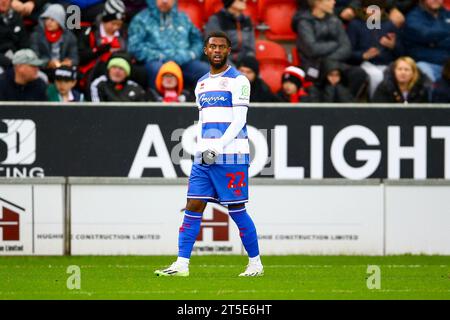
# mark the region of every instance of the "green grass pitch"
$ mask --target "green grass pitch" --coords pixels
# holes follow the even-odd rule
[[[384,257],[362,256],[299,256],[263,256],[265,275],[259,278],[238,278],[237,275],[244,270],[248,258],[241,256],[193,256],[191,260],[190,274],[189,278],[164,278],[155,276],[152,272],[173,262],[174,257],[166,256],[95,256],[51,257],[0,257],[0,299],[176,299],[267,299],[271,300],[286,299],[450,299],[450,256],[390,256]],[[67,280],[71,275],[66,272],[69,265],[78,265],[81,272],[80,282],[82,288],[71,290],[67,289]],[[366,272],[369,265],[376,265],[380,268],[381,289],[367,289],[367,278],[371,275]]]

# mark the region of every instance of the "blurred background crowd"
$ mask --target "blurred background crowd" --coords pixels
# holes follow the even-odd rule
[[[193,93],[197,80],[210,70],[203,51],[204,39],[209,32],[223,30],[231,40],[233,48],[228,63],[239,69],[251,82],[251,102],[285,102],[292,103],[315,102],[329,103],[368,102],[405,103],[427,102],[450,103],[450,1],[446,0],[176,0],[83,0],[61,1],[21,0],[0,0],[0,101],[52,101],[135,102],[150,101],[171,103],[196,101]],[[72,4],[81,10],[80,28],[72,28],[75,18]]]

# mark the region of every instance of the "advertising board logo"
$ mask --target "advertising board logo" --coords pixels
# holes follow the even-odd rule
[[[5,165],[29,165],[35,162],[36,156],[36,126],[33,120],[26,119],[16,119],[12,120],[0,120],[0,164]]]
[[[2,230],[0,240],[5,241],[20,241],[20,213],[25,211],[25,209],[17,205],[2,198],[0,198],[0,230]]]
[[[227,213],[215,208],[212,209],[213,215],[213,219],[202,219],[202,221],[199,234],[196,241],[203,241],[203,231],[206,227],[212,229],[212,241],[229,241],[229,217]]]

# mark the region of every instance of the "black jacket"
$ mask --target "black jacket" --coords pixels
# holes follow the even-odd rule
[[[282,102],[278,96],[272,92],[270,88],[261,78],[257,77],[256,77],[255,81],[251,82],[251,90],[250,101],[253,102]]]
[[[450,103],[450,79],[441,78],[440,80],[436,82],[435,87],[433,91],[432,98],[432,102],[439,103]]]
[[[298,11],[292,21],[292,27],[298,33],[296,44],[300,59],[302,62],[302,67],[308,75],[311,75],[309,69],[311,67],[319,70],[321,62],[326,59],[342,62],[347,61],[351,55],[351,44],[343,25],[337,16],[327,14],[324,18],[320,19],[313,16],[309,10],[307,11]]]
[[[408,94],[407,99],[405,100],[395,80],[393,71],[391,66],[387,73],[385,73],[385,78],[379,85],[376,90],[372,102],[393,103],[424,103],[428,102],[428,90],[425,85],[425,76],[421,75],[415,85],[413,86]]]
[[[47,86],[43,80],[39,78],[25,85],[20,85],[16,84],[14,79],[15,77],[14,69],[9,67],[0,77],[0,101],[48,101],[46,92]]]
[[[141,102],[147,100],[147,96],[144,90],[138,84],[133,81],[129,80],[125,80],[125,82],[119,85],[110,81],[106,75],[103,75],[93,81],[90,88],[91,98],[92,102]]]
[[[11,65],[11,60],[4,55],[10,50],[14,53],[18,50],[29,47],[29,43],[28,36],[24,27],[22,18],[19,14],[12,10],[7,13],[2,15],[0,13],[0,67],[7,67]]]

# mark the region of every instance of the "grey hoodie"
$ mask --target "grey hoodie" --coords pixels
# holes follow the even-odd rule
[[[40,59],[44,60],[47,64],[51,59],[57,59],[61,61],[67,58],[71,59],[74,65],[78,65],[79,60],[78,55],[77,40],[73,33],[65,27],[66,15],[64,8],[58,4],[53,4],[48,7],[40,17],[39,22],[31,36],[31,48],[36,52]],[[45,33],[45,19],[51,18],[58,22],[58,23],[63,30],[63,33],[61,37],[57,42],[51,43],[47,40]]]

